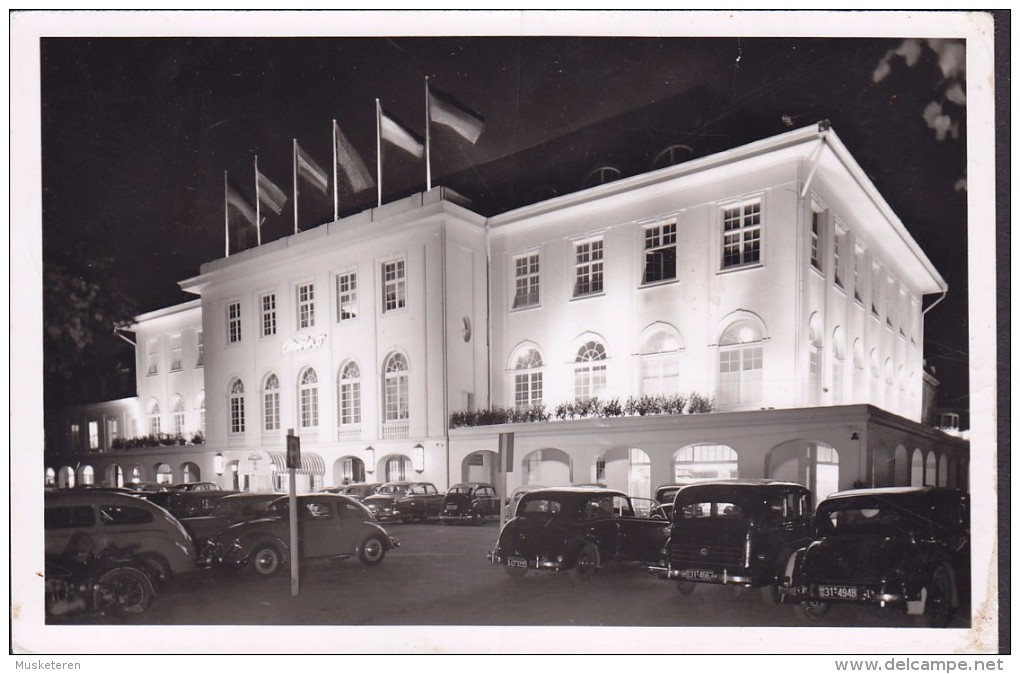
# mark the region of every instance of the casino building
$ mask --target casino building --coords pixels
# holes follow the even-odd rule
[[[491,481],[501,490],[524,484],[603,483],[645,497],[658,485],[688,479],[735,476],[792,479],[811,486],[819,497],[855,485],[968,484],[969,444],[928,426],[922,349],[925,313],[946,293],[948,286],[832,130],[824,123],[483,218],[458,194],[442,186],[206,263],[180,286],[198,299],[138,317],[135,327],[138,398],[73,409],[47,429],[47,480],[55,484],[211,480],[228,489],[285,491],[284,447],[288,429],[301,437],[302,461],[297,487],[309,491],[352,481],[427,480],[441,489],[461,480]]]

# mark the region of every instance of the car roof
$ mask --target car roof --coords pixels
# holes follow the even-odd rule
[[[880,500],[885,499],[900,501],[920,501],[928,499],[958,499],[966,496],[966,492],[955,488],[931,486],[916,486],[912,487],[887,487],[854,489],[831,494],[822,501],[819,506],[862,498],[868,498]]]
[[[148,500],[135,495],[98,489],[93,490],[59,489],[45,492],[45,506],[68,505],[100,505],[104,504],[141,507],[146,508],[155,508],[162,511],[162,508]]]
[[[529,491],[523,496],[562,494],[560,495],[580,496],[595,495],[599,496],[612,495],[628,496],[620,491],[602,487],[588,486],[565,486],[563,487],[552,487],[540,488]]]
[[[494,486],[490,483],[484,482],[459,482],[461,483],[456,483],[451,486],[450,489],[457,487],[470,487],[474,488],[481,487],[489,487]]]

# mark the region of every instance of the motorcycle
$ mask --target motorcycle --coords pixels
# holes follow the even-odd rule
[[[91,614],[116,615],[140,613],[146,611],[156,595],[156,586],[143,563],[129,550],[111,547],[95,553],[68,552],[58,555],[47,555],[45,561],[46,617],[57,618]]]

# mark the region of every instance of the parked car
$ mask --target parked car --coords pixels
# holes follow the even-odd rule
[[[445,495],[440,513],[440,520],[445,523],[468,522],[478,525],[484,524],[488,519],[499,519],[499,499],[493,486],[487,483],[458,483],[448,489]]]
[[[353,483],[346,485],[323,489],[322,492],[346,495],[361,501],[375,493],[382,483]]]
[[[503,526],[494,549],[488,555],[489,562],[503,565],[507,574],[515,578],[521,577],[530,570],[568,572],[575,582],[590,581],[599,567],[611,561],[632,562],[651,564],[657,559],[667,537],[668,523],[657,504],[648,499],[632,498],[617,490],[595,487],[561,487],[531,490],[521,497],[514,517]]]
[[[777,604],[781,601],[778,588],[788,559],[793,552],[811,542],[812,526],[812,494],[805,486],[790,482],[767,480],[731,479],[700,482],[682,487],[675,496],[669,537],[658,565],[650,568],[661,578],[675,581],[681,594],[689,595],[699,583],[728,585],[737,589],[760,588],[766,603]]]
[[[193,491],[181,490],[170,490],[143,495],[146,499],[164,508],[178,519],[208,515],[212,512],[219,500],[228,495],[239,493],[235,491],[213,490],[197,490]]]
[[[220,486],[212,482],[190,482],[176,484],[171,487],[171,490],[180,491],[220,491]]]
[[[356,556],[365,565],[372,566],[380,563],[387,552],[399,547],[399,542],[387,533],[361,503],[347,496],[317,493],[297,495],[299,552],[302,560],[321,559],[344,559]],[[214,539],[211,549],[211,562],[216,567],[228,570],[249,570],[258,577],[270,577],[290,562],[289,495],[273,500],[263,517],[230,526]]]
[[[131,482],[133,483],[125,483],[124,488],[129,490],[139,495],[143,495],[169,490],[170,486],[164,484],[137,482],[138,483]]]
[[[444,494],[438,491],[434,485],[428,482],[395,481],[382,484],[374,494],[365,498],[363,502],[372,514],[381,522],[398,520],[408,523],[415,521],[424,521],[431,517],[438,517],[443,502]]]
[[[536,489],[545,488],[547,485],[539,485],[525,485],[515,488],[505,502],[505,519],[508,520],[513,517],[521,497],[525,494]]]
[[[228,527],[238,523],[262,517],[268,508],[281,494],[275,493],[246,492],[225,495],[217,501],[210,514],[191,517],[181,517],[180,521],[191,535],[198,551],[200,561],[207,561],[208,552],[207,548],[212,539]]]
[[[819,504],[815,516],[815,541],[794,553],[788,564],[782,590],[785,598],[796,602],[798,613],[810,621],[820,620],[833,602],[863,604],[902,610],[911,615],[922,615],[927,627],[946,627],[953,612],[969,594],[969,495],[957,489],[930,487],[860,489],[833,494]]]
[[[45,553],[59,556],[65,554],[74,538],[77,546],[87,543],[94,555],[111,548],[129,551],[146,565],[148,571],[159,585],[173,575],[194,571],[195,565],[195,548],[191,537],[178,520],[163,508],[135,496],[100,490],[48,490],[44,496]]]
[[[691,480],[680,483],[661,485],[655,489],[654,500],[662,505],[664,511],[668,517],[671,515],[674,501],[676,495],[683,486],[695,483],[695,480]]]

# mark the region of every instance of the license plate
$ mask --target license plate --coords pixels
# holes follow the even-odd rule
[[[686,580],[697,581],[714,581],[717,577],[717,573],[711,570],[699,569],[681,569],[679,572],[680,577]]]
[[[506,564],[510,567],[523,568],[527,568],[528,566],[527,560],[525,558],[517,557],[509,557]]]
[[[454,504],[455,505],[447,505],[445,509],[446,509],[447,512],[453,512],[457,511],[458,507],[458,506]]]
[[[820,585],[818,591],[819,598],[828,599],[857,600],[859,595],[857,587],[851,586],[842,586]]]

